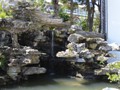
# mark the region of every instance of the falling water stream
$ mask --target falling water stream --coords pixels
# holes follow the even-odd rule
[[[52,34],[51,47],[51,55],[53,59],[54,57],[54,30],[52,30],[51,34]]]

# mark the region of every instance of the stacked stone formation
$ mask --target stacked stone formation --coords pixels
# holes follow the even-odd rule
[[[68,41],[71,43],[68,43],[67,48],[67,49],[68,50],[59,52],[55,55],[58,57],[64,57],[66,58],[77,57],[85,59],[86,63],[87,62],[102,61],[103,61],[103,62],[107,60],[109,58],[106,55],[108,52],[112,50],[111,45],[110,47],[104,39],[103,39],[102,35],[97,33],[91,32],[87,32],[80,30],[79,31],[76,29],[74,29],[74,33],[71,33],[68,38]]]
[[[45,71],[45,68],[41,68],[39,62],[41,61],[39,60],[41,53],[37,50],[33,49],[29,47],[25,47],[21,49],[14,48],[12,50],[11,48],[11,52],[8,67],[9,65],[8,71],[7,69],[7,73],[13,80],[17,80],[19,74],[21,73],[21,75],[27,75],[38,74],[45,73],[46,69]],[[30,66],[26,66],[29,65],[33,65],[32,67]]]

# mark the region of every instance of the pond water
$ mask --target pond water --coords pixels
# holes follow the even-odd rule
[[[118,85],[116,84],[111,84],[106,82],[96,81],[91,81],[80,79],[65,77],[54,77],[48,76],[46,77],[36,77],[36,79],[31,79],[18,84],[19,85],[14,85],[10,86],[2,87],[0,90],[101,90],[106,87],[109,87],[118,88]]]
[[[118,61],[120,61],[120,51],[110,51],[109,53],[113,54],[115,56],[113,57],[112,57],[106,62],[110,63]]]

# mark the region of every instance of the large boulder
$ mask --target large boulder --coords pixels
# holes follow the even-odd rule
[[[41,54],[38,50],[30,48],[31,47],[25,47],[21,49],[14,48],[12,49],[11,54],[9,61],[10,63],[7,65],[12,66],[17,66],[18,65],[23,66],[31,64],[38,64],[40,62],[39,58]]]
[[[89,32],[83,31],[79,30],[81,31],[76,31],[75,33],[83,36],[87,38],[103,38],[104,40],[104,38],[103,34],[98,33],[94,32]]]
[[[68,38],[68,41],[71,42],[78,43],[83,42],[86,38],[82,35],[74,33],[75,34],[71,34]]]

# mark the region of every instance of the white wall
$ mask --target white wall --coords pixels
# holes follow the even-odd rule
[[[120,0],[107,0],[108,2],[107,1],[108,5],[108,42],[111,43],[115,42],[116,43],[120,44]]]

